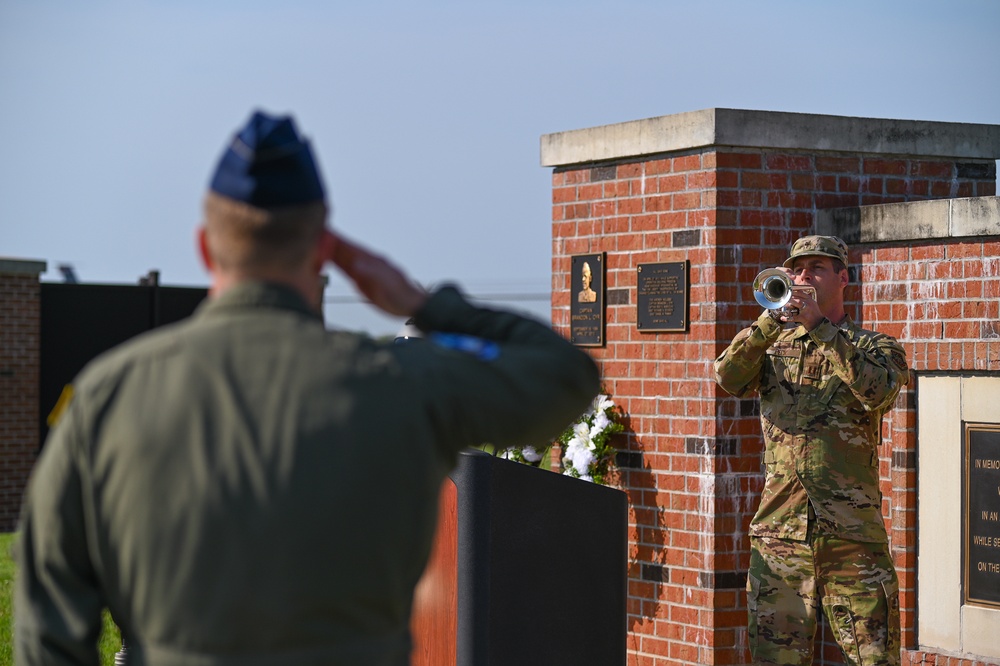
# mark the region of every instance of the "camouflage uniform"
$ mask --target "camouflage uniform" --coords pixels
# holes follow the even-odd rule
[[[849,664],[899,664],[898,583],[887,545],[887,536],[881,513],[877,449],[882,418],[909,377],[903,349],[894,338],[858,327],[849,317],[837,326],[825,320],[808,333],[802,326],[786,330],[765,312],[748,328],[740,332],[715,363],[717,382],[728,392],[741,398],[759,392],[766,478],[760,505],[750,525],[752,552],[747,584],[751,649],[756,663],[811,664],[817,605],[820,601]]]

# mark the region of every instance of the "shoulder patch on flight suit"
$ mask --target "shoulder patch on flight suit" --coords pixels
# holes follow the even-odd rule
[[[429,340],[442,347],[470,354],[483,361],[491,361],[496,359],[501,352],[498,344],[490,340],[468,335],[449,333],[432,333]]]
[[[72,384],[67,384],[64,387],[55,405],[47,417],[46,422],[49,428],[54,427],[68,407],[72,399],[74,391]]]

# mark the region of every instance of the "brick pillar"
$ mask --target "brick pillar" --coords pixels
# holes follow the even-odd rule
[[[713,109],[543,136],[542,165],[553,167],[553,324],[565,334],[569,328],[571,254],[606,252],[606,345],[591,350],[601,367],[607,389],[631,416],[620,481],[630,500],[629,665],[747,663],[745,576],[749,546],[746,529],[758,502],[763,479],[759,469],[762,446],[756,400],[733,399],[715,385],[712,362],[737,332],[760,314],[749,287],[759,269],[781,264],[793,239],[815,231],[817,212],[826,209],[947,197],[995,194],[1000,127]],[[684,333],[640,333],[636,326],[636,265],[689,260],[690,328]],[[891,513],[891,454],[895,433],[912,425],[902,420],[887,427],[881,454],[885,514]],[[857,282],[872,250],[859,245],[851,251],[852,281]],[[858,318],[864,319],[861,289],[849,290]],[[916,580],[911,575],[902,582],[912,590]],[[828,640],[818,660],[831,651]],[[830,663],[839,661],[834,648]]]
[[[40,311],[40,292],[39,275],[46,270],[45,262],[0,259],[0,531],[13,531],[16,526],[22,493],[39,445]]]

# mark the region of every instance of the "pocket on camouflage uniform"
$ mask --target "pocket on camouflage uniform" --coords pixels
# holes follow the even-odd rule
[[[758,641],[758,603],[761,583],[759,578],[751,574],[748,574],[746,587],[747,595],[748,619],[748,641],[751,654],[755,653]]]
[[[821,390],[819,400],[823,405],[828,405],[836,392],[843,382],[838,376],[833,376],[828,378],[827,378],[824,386]]]
[[[894,578],[882,582],[888,610],[886,648],[888,659],[886,663],[891,664],[898,664],[901,647],[901,634],[899,615],[899,601],[898,580]]]
[[[898,661],[898,635],[892,636],[890,616],[892,605],[898,609],[898,590],[889,598],[889,588],[893,586],[888,581],[872,592],[861,592],[847,596],[839,595],[824,598],[823,603],[826,616],[835,638],[843,653],[847,663],[854,666],[897,665]]]
[[[852,597],[846,596],[828,596],[823,598],[824,611],[836,641],[845,655],[847,663],[853,665],[861,663],[859,654],[857,637],[855,633],[855,615],[852,609]]]

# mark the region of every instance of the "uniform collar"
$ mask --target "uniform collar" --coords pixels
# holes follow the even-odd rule
[[[854,330],[857,326],[849,314],[845,314],[844,318],[839,324],[835,324],[836,327],[843,330]]]
[[[321,321],[321,315],[311,308],[299,292],[289,286],[272,282],[250,281],[232,286],[220,295],[208,298],[197,310],[198,315],[206,315],[238,309],[255,308],[271,308],[295,311]]]

